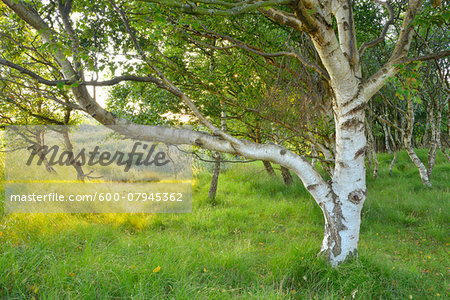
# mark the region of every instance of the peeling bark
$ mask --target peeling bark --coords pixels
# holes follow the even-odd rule
[[[361,211],[365,197],[365,191],[359,190],[354,190],[348,194],[347,199],[340,199],[336,193],[331,192],[332,203],[321,205],[325,220],[325,232],[320,254],[325,256],[329,260],[333,266],[357,256],[361,216]]]

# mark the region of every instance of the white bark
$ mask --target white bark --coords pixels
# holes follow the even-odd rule
[[[412,136],[415,119],[414,113],[413,100],[411,97],[408,97],[407,110],[405,117],[406,117],[406,129],[403,133],[403,140],[404,146],[410,158],[414,164],[418,168],[422,183],[426,186],[431,186],[431,183],[429,179],[428,172],[425,166],[419,158],[415,152],[412,145]]]
[[[428,155],[428,159],[427,172],[428,178],[431,178],[432,171],[434,167],[436,158],[438,143],[439,138],[438,135],[440,132],[440,119],[436,120],[435,115],[434,106],[432,102],[431,104],[431,108],[428,114],[428,118],[430,125],[431,134],[430,135],[430,147]],[[439,110],[437,113],[439,114]]]
[[[382,123],[383,131],[384,131],[385,145],[386,149],[390,155],[392,152],[392,150],[390,146],[389,139],[388,131],[387,126],[385,123]]]
[[[322,210],[325,217],[325,231],[321,249],[321,253],[327,256],[333,266],[334,266],[350,258],[357,256],[361,217],[361,212],[363,205],[363,201],[356,203],[348,201],[339,201],[337,195],[335,195],[335,203],[330,203],[327,205],[322,205]],[[362,193],[356,192],[352,195],[358,195],[354,198],[366,196]]]
[[[364,203],[366,195],[366,188],[364,156],[367,143],[364,130],[364,106],[361,106],[357,109],[346,110],[346,113],[342,113],[343,109],[339,106],[334,109],[337,111],[336,118],[336,164],[331,186],[332,190],[329,196],[330,201],[322,204],[321,207],[325,217],[325,234],[322,246],[322,253],[326,253],[333,266],[353,256],[357,256],[357,247],[359,239],[359,231],[361,219],[360,213]],[[338,100],[337,103],[347,103],[347,101]],[[360,98],[355,101],[361,101]],[[355,92],[352,96],[358,93]]]

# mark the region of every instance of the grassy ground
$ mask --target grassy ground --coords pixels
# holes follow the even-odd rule
[[[233,166],[221,174],[217,199],[213,204],[206,199],[210,175],[206,170],[198,173],[194,190],[193,214],[172,215],[132,215],[118,214],[72,215],[64,214],[4,215],[0,217],[0,298],[77,298],[88,299],[112,297],[121,298],[228,299],[232,298],[257,299],[421,299],[448,298],[450,289],[448,281],[450,268],[448,257],[449,235],[450,165],[440,157],[433,173],[433,188],[422,187],[418,174],[403,152],[391,178],[387,173],[390,155],[380,155],[381,168],[378,179],[368,178],[368,196],[363,212],[359,254],[359,259],[332,269],[315,255],[320,248],[323,231],[323,219],[320,210],[299,182],[287,189],[278,178],[275,182],[262,171],[262,164]]]

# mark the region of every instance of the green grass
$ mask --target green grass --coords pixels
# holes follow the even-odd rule
[[[449,235],[450,165],[439,155],[433,175],[433,188],[423,188],[417,171],[402,152],[391,178],[387,173],[391,155],[379,155],[380,169],[378,180],[368,177],[368,197],[364,208],[358,259],[333,269],[315,255],[320,248],[323,231],[323,218],[318,207],[299,182],[288,188],[284,186],[279,175],[277,181],[266,176],[261,163],[229,167],[220,177],[217,199],[213,203],[207,199],[210,175],[205,168],[195,176],[193,214],[153,215],[102,214],[14,214],[0,216],[0,298],[16,298],[57,299],[61,298],[92,299],[96,298],[177,299],[352,299],[352,294],[357,299],[429,299],[449,297],[448,277],[450,268],[448,257]],[[422,159],[427,154],[419,150]]]

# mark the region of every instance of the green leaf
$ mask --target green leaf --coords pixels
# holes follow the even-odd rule
[[[60,90],[64,89],[65,83],[61,81],[57,82],[57,85],[56,85],[58,89],[62,89]]]

